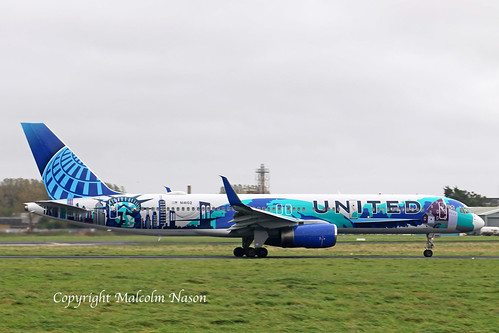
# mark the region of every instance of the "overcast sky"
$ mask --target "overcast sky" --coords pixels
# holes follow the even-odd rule
[[[255,184],[255,170],[263,162],[270,170],[270,185],[272,193],[442,193],[446,184],[493,197],[499,197],[499,1],[182,1],[42,1],[4,0],[0,2],[0,178],[40,178],[19,122],[45,122],[102,180],[123,186],[132,193],[161,193],[164,184],[180,191],[192,183],[194,193],[218,193],[221,183],[220,174],[227,176],[232,183]]]

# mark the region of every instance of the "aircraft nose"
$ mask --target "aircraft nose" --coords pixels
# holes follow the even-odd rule
[[[482,218],[475,214],[473,214],[473,221],[474,231],[477,231],[481,229],[485,224],[484,220]]]

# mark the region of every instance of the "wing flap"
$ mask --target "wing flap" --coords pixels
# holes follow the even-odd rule
[[[249,210],[245,209],[244,213],[242,214],[238,211],[232,222],[236,223],[230,228],[232,230],[251,227],[260,227],[270,229],[280,228],[284,227],[297,225],[300,221],[300,220],[290,217],[283,216],[272,213],[265,211],[252,208],[248,206]]]

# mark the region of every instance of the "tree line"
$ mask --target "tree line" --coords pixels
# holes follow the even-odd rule
[[[34,179],[14,178],[5,178],[0,183],[0,216],[5,217],[9,217],[24,212],[24,203],[50,199],[48,195],[43,181]],[[125,192],[125,188],[112,184],[106,183],[107,186],[113,190],[120,192]]]
[[[468,192],[470,191],[460,189],[456,186],[451,188],[447,185],[444,189],[444,196],[450,198],[454,199],[463,203],[470,207],[478,207],[489,206],[489,202],[487,197],[481,195],[474,192]]]
[[[0,216],[6,217],[15,215],[24,212],[24,203],[40,200],[48,200],[49,198],[45,188],[44,184],[41,180],[17,178],[5,178],[0,184]]]

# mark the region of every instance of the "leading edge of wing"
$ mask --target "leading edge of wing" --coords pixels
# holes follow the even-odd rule
[[[234,216],[233,222],[236,223],[229,229],[238,229],[252,227],[261,227],[270,229],[286,227],[287,226],[294,226],[298,224],[300,220],[292,217],[284,216],[251,207],[243,203],[235,192],[227,178],[221,175],[229,203],[233,209],[237,212]]]

